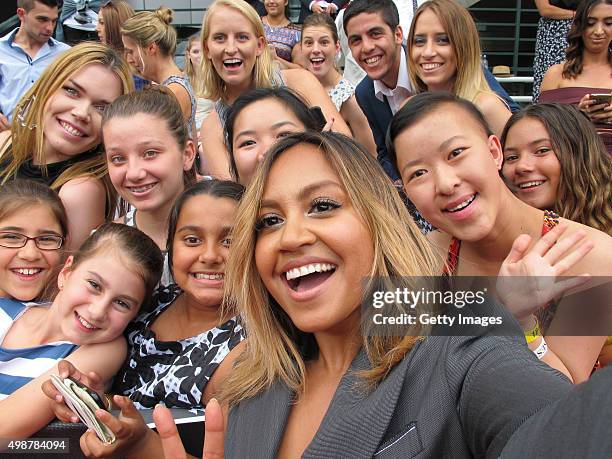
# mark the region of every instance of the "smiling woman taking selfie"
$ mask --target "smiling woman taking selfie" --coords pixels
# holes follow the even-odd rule
[[[544,441],[552,441],[542,426],[557,419],[555,410],[561,411],[561,420],[582,409],[594,431],[601,434],[606,424],[603,413],[612,403],[607,391],[612,372],[605,372],[589,386],[602,401],[576,407],[569,404],[581,393],[568,394],[572,387],[566,378],[538,362],[526,346],[510,336],[418,336],[424,331],[417,326],[401,336],[383,336],[362,319],[361,304],[369,292],[368,276],[402,276],[435,274],[438,262],[406,211],[399,196],[374,159],[349,139],[334,134],[302,133],[283,140],[270,150],[249,187],[239,211],[227,273],[228,290],[236,299],[247,329],[246,347],[224,385],[220,400],[230,405],[225,429],[216,400],[207,405],[204,457],[411,457],[418,455],[441,458],[451,452],[458,457],[499,457],[507,446],[534,432]],[[154,413],[166,457],[184,457],[167,411],[159,406]],[[400,313],[401,304],[387,304],[389,315]],[[398,277],[398,282],[408,288],[411,281]],[[158,445],[155,457],[161,457],[162,449]],[[609,439],[598,444],[609,448]],[[567,404],[553,402],[565,397]]]

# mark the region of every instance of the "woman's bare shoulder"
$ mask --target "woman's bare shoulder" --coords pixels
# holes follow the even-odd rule
[[[579,262],[574,267],[568,274],[572,275],[588,273],[594,276],[612,276],[612,263],[610,263],[610,255],[612,252],[612,237],[597,229],[570,220],[560,219],[567,224],[570,230],[567,235],[571,234],[577,231],[582,231],[586,233],[586,238],[594,244],[593,249]]]
[[[564,62],[563,63],[552,65],[546,72],[543,79],[540,89],[541,92],[548,90],[551,90],[559,88],[563,79],[563,75],[562,74],[563,70]]]

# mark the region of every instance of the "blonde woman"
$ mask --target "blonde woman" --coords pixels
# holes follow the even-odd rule
[[[486,80],[481,63],[481,51],[478,32],[475,23],[467,10],[454,0],[430,0],[421,5],[416,12],[408,37],[407,57],[412,61],[408,68],[410,77],[419,92],[430,91],[448,91],[474,103],[483,114],[496,135],[500,136],[503,128],[511,113],[505,102],[491,90]]]
[[[198,34],[189,38],[185,54],[184,74],[187,76],[193,88],[197,88],[199,84],[202,54],[201,41],[200,35]],[[213,102],[196,94],[196,104],[195,125],[198,134],[203,120],[213,108]]]
[[[561,399],[572,389],[568,379],[538,362],[526,346],[514,338],[498,336],[421,336],[427,327],[412,325],[401,335],[385,335],[385,327],[375,328],[369,318],[368,293],[372,287],[371,276],[407,276],[435,274],[437,262],[393,187],[374,158],[350,140],[336,134],[304,132],[280,141],[266,156],[243,199],[236,222],[226,279],[227,292],[236,298],[247,331],[246,347],[229,374],[219,398],[230,406],[225,429],[216,401],[207,404],[204,457],[447,457],[500,457],[507,446],[533,434],[536,441],[542,440],[549,420],[557,421],[554,410],[567,410],[561,418],[566,424],[570,414],[585,409],[581,419],[593,420],[593,432],[603,433],[607,427],[606,412],[612,403],[608,394],[612,371],[589,386],[595,391],[591,404],[564,405]],[[155,415],[164,446],[148,451],[148,457],[184,457],[177,442],[173,442],[166,411],[158,406]],[[392,299],[380,311],[386,316],[396,317],[405,306]],[[407,277],[395,277],[402,287],[415,287]],[[603,441],[593,434],[588,439]]]
[[[195,127],[196,99],[189,80],[182,72],[174,61],[177,42],[176,30],[171,25],[173,18],[173,12],[169,8],[161,7],[154,11],[141,11],[123,23],[121,28],[122,38],[128,62],[133,65],[140,75],[149,80],[160,85],[168,87],[178,99],[189,130],[189,136],[194,139]]]
[[[350,131],[323,88],[313,75],[302,69],[281,70],[274,65],[274,59],[268,47],[262,23],[256,11],[244,0],[216,0],[208,10],[204,18],[202,29],[202,48],[204,56],[202,60],[201,90],[203,97],[216,101],[215,110],[203,121],[200,136],[202,141],[203,157],[202,172],[218,178],[231,178],[229,166],[229,156],[224,141],[223,130],[229,107],[242,94],[251,89],[266,87],[286,86],[303,96],[310,106],[320,106],[328,122],[333,122],[332,129],[350,135]]]
[[[92,230],[114,215],[117,201],[115,191],[107,178],[108,173],[104,156],[101,149],[101,120],[103,111],[117,96],[130,92],[133,88],[133,83],[128,65],[115,51],[104,45],[93,43],[82,43],[65,52],[45,71],[41,77],[25,95],[17,106],[10,130],[0,134],[0,182],[5,183],[15,178],[33,179],[45,183],[58,192],[68,215],[68,250],[76,249]]]

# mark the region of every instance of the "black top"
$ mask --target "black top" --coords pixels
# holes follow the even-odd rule
[[[76,163],[93,158],[101,153],[97,148],[96,148],[89,151],[73,157],[66,160],[52,163],[46,165],[46,173],[41,165],[34,165],[32,158],[29,159],[20,165],[15,178],[34,180],[45,184],[50,187],[60,175],[70,166]],[[8,164],[8,161],[3,161],[0,165],[0,170],[5,168]]]
[[[549,0],[550,5],[565,9],[574,10],[574,12],[577,8],[581,0]]]

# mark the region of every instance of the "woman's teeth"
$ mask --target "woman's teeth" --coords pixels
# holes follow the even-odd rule
[[[437,63],[428,63],[424,64],[421,64],[421,67],[425,70],[432,70],[440,67],[443,64]]]
[[[211,274],[201,273],[194,273],[193,275],[196,279],[217,280],[223,280],[224,278],[224,274],[220,273]]]
[[[224,65],[230,67],[236,67],[238,66],[243,62],[239,59],[235,58],[233,59],[227,59],[223,61]]]
[[[543,179],[539,181],[534,181],[523,183],[517,186],[522,189],[538,186],[544,183]]]
[[[336,269],[336,266],[332,264],[320,263],[310,264],[298,268],[294,268],[290,270],[285,273],[287,280],[291,280],[317,272],[324,272],[334,270]]]
[[[472,196],[458,205],[452,208],[446,210],[449,212],[455,212],[459,211],[463,209],[472,203],[475,198],[475,195],[472,195]]]
[[[143,193],[149,190],[155,186],[155,183],[151,184],[150,184],[138,187],[128,187],[129,190],[134,193]]]
[[[65,131],[74,136],[80,137],[84,137],[84,133],[65,122],[61,121],[60,120],[60,124]]]

